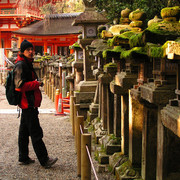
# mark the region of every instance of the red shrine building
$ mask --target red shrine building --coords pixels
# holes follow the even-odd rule
[[[8,56],[8,53],[12,47],[12,42],[16,41],[18,49],[21,43],[25,39],[33,43],[35,47],[35,52],[38,53],[43,54],[47,52],[52,55],[53,54],[59,54],[66,55],[68,52],[68,46],[72,45],[73,43],[77,41],[77,36],[79,35],[81,28],[71,26],[71,24],[75,18],[80,14],[78,13],[72,13],[51,15],[44,17],[40,13],[39,8],[48,3],[55,3],[62,0],[33,0],[29,1],[21,0],[0,0],[0,48],[3,48],[6,56]]]

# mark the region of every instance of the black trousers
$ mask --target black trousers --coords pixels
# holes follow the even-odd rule
[[[19,130],[18,144],[19,146],[19,161],[22,162],[28,160],[29,156],[29,151],[28,147],[29,141],[29,135],[31,138],[33,147],[37,157],[39,161],[42,166],[46,163],[48,159],[48,155],[46,147],[42,139],[43,137],[43,132],[41,127],[39,121],[38,115],[39,113],[37,108],[31,108],[27,109],[24,109],[22,110],[21,119]]]

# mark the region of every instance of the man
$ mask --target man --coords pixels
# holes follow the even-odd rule
[[[46,147],[42,139],[43,137],[43,132],[39,122],[38,113],[39,115],[38,108],[41,104],[42,96],[39,87],[43,85],[43,83],[38,81],[38,78],[34,70],[32,65],[34,53],[32,43],[26,40],[21,43],[20,49],[21,53],[19,54],[15,63],[14,76],[14,81],[16,90],[21,92],[21,100],[19,106],[22,110],[21,119],[19,130],[18,144],[19,148],[19,164],[24,165],[36,162],[29,157],[28,143],[29,145],[29,135],[31,138],[33,147],[37,157],[41,165],[46,168],[50,168],[54,164],[55,164],[58,158],[49,158]]]

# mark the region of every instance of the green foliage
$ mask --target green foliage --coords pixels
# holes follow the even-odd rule
[[[53,14],[66,13],[79,12],[83,12],[84,10],[83,0],[78,0],[73,2],[65,1],[67,0],[62,0],[61,3],[57,3],[55,4],[49,3],[40,8],[41,12],[41,13],[46,15],[49,14]]]
[[[176,0],[150,0],[152,1],[146,0],[98,0],[96,4],[97,6],[97,10],[100,12],[105,11],[107,15],[107,17],[110,21],[111,24],[115,18],[118,18],[118,20],[121,16],[121,11],[126,8],[128,8],[132,10],[133,11],[137,9],[141,9],[146,13],[147,17],[147,21],[151,19],[156,15],[160,17],[160,15],[161,9],[162,9],[168,6],[179,6],[180,4],[180,2]]]

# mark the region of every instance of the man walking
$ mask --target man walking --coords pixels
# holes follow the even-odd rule
[[[19,130],[18,144],[19,148],[19,164],[24,165],[36,162],[29,157],[29,151],[28,147],[29,141],[29,135],[31,138],[33,147],[37,157],[41,165],[46,168],[50,168],[54,164],[55,164],[58,158],[49,158],[47,150],[45,145],[42,139],[43,137],[43,132],[39,122],[38,113],[39,115],[38,108],[39,106],[40,108],[42,97],[39,87],[44,85],[39,81],[32,64],[34,59],[33,58],[34,54],[33,45],[29,41],[25,40],[21,43],[20,49],[21,53],[18,56],[15,64],[14,75],[14,81],[16,90],[21,92],[21,100],[19,106],[22,110],[21,119]]]

